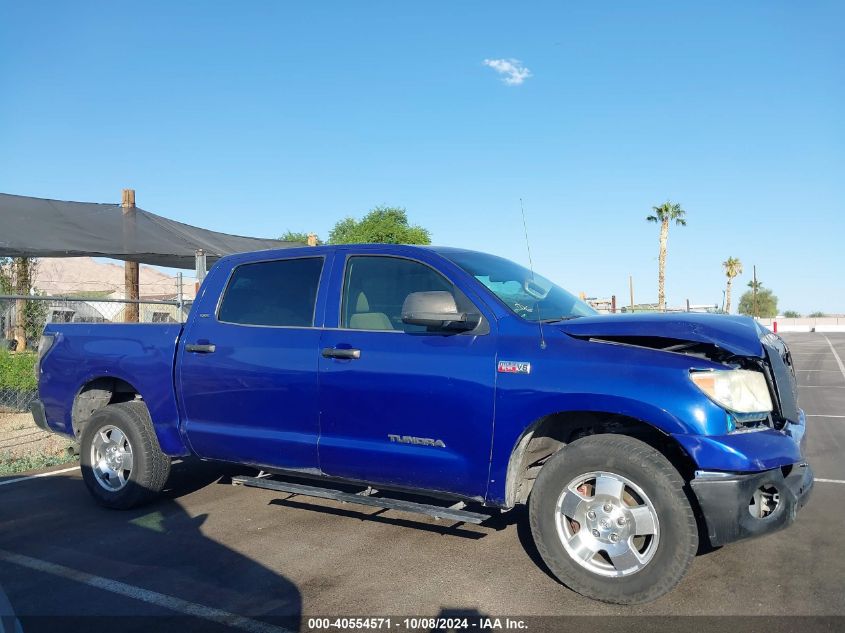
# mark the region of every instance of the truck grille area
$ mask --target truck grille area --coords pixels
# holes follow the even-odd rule
[[[780,337],[770,333],[766,335],[761,339],[766,355],[765,366],[773,393],[775,405],[775,409],[773,413],[773,424],[775,428],[782,428],[787,421],[799,422],[798,397],[798,389],[793,367],[791,355],[787,346]]]

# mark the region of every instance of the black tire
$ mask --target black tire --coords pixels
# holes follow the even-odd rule
[[[147,408],[143,402],[135,401],[109,405],[95,412],[86,423],[81,434],[80,451],[80,462],[84,481],[90,493],[101,506],[117,509],[129,509],[149,502],[162,490],[169,476],[171,459],[161,451]],[[92,447],[100,431],[111,426],[121,431],[131,447],[132,465],[124,485],[115,491],[100,483],[92,458]]]
[[[605,434],[586,437],[571,443],[549,459],[541,470],[530,495],[529,506],[530,525],[537,549],[553,574],[564,584],[578,593],[600,601],[619,604],[638,604],[651,601],[669,592],[681,581],[697,551],[698,533],[694,514],[683,489],[684,483],[678,472],[663,455],[643,442],[627,436]],[[659,537],[653,545],[650,559],[637,571],[617,577],[606,576],[587,567],[605,559],[607,565],[614,565],[609,556],[601,552],[588,562],[580,563],[567,550],[558,529],[579,531],[581,523],[558,523],[558,503],[566,486],[583,475],[596,472],[609,473],[624,478],[637,485],[650,501],[657,518]],[[595,500],[595,490],[586,487],[579,490],[591,492]],[[647,537],[641,537],[648,547]],[[589,540],[590,534],[585,533],[584,538]]]

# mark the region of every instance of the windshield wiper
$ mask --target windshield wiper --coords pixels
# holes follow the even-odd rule
[[[545,324],[557,322],[566,321],[574,319],[581,318],[581,315],[570,315],[558,317],[539,320],[538,322]]]

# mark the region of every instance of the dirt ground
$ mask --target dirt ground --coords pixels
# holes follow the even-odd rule
[[[35,424],[31,413],[6,413],[0,412],[0,463],[29,457],[34,460],[60,457],[65,454],[70,442],[64,437],[46,432],[38,428]]]

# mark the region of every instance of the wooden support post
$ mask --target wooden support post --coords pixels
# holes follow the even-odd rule
[[[199,294],[200,287],[206,276],[207,270],[207,260],[206,255],[203,249],[197,249],[195,252],[195,296]]]
[[[310,246],[317,246],[317,235],[313,233],[309,233],[307,236],[307,245]]]
[[[12,260],[14,284],[14,292],[19,295],[29,295],[32,282],[31,276],[32,268],[32,260],[24,257],[19,257]],[[27,346],[26,325],[26,310],[27,304],[25,300],[18,298],[15,302],[15,324],[14,329],[15,351],[21,352],[25,351]]]
[[[135,229],[135,190],[125,188],[122,192],[122,200],[121,204],[123,216],[124,235],[133,238],[125,245],[131,246],[134,241]],[[140,297],[139,278],[139,266],[138,262],[125,261],[125,299],[137,301]],[[139,323],[139,303],[126,303],[124,311],[124,323]]]

